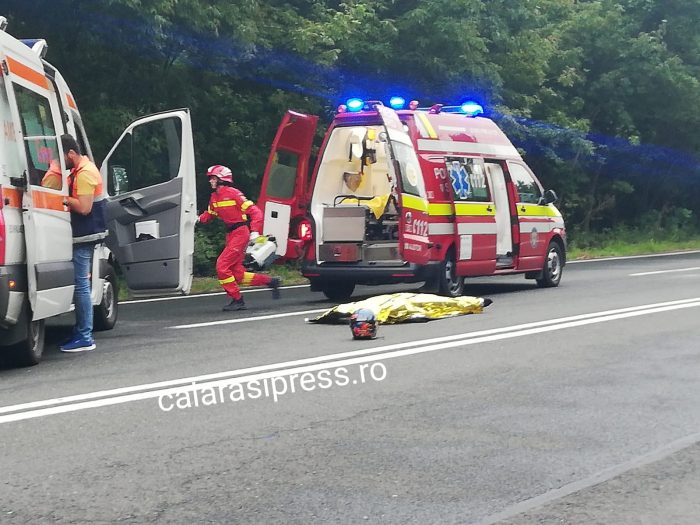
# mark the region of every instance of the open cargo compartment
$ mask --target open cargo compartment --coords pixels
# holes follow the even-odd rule
[[[318,263],[365,263],[375,265],[394,265],[402,263],[399,247],[399,217],[395,196],[395,184],[390,175],[388,164],[388,145],[383,127],[378,126],[353,126],[336,128],[330,136],[319,168],[311,201],[311,211],[316,227],[315,238]]]

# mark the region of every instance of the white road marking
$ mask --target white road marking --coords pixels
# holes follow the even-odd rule
[[[120,301],[119,304],[131,304],[146,303],[166,301],[181,299],[204,298],[214,296],[225,295],[227,292],[214,292],[210,293],[203,293],[184,296],[164,297]],[[269,292],[270,288],[263,287],[261,288],[247,289],[241,290],[242,295],[243,294],[265,292]],[[280,290],[303,288],[307,288],[311,285],[293,285],[280,287]]]
[[[627,472],[658,461],[700,442],[700,433],[695,433],[662,446],[648,453],[634,458],[626,462],[607,468],[588,477],[551,490],[538,496],[517,503],[499,512],[483,518],[476,523],[480,525],[490,525],[508,520],[520,514],[546,505],[564,497],[610,480]]]
[[[700,306],[700,297],[690,299],[645,305],[568,317],[469,333],[340,353],[219,373],[90,393],[2,407],[0,413],[7,414],[0,417],[0,424],[87,409],[120,404],[201,389],[207,387],[232,384],[304,372],[394,358],[542,333],[663,312]]]
[[[566,265],[575,264],[601,262],[644,258],[661,257],[695,254],[700,254],[700,250],[656,254],[618,257],[611,257],[591,259],[573,260],[567,260]],[[182,296],[164,297],[119,301],[120,305],[168,301],[184,299],[204,298],[214,296],[225,295],[225,292],[215,292],[211,293],[205,293]],[[256,293],[270,290],[265,288],[256,288],[252,289],[242,290],[242,293]],[[281,287],[282,290],[287,289],[307,288],[311,285],[292,285]]]
[[[276,314],[263,315],[215,321],[172,326],[168,329],[187,329],[240,323],[256,321],[272,319],[288,317],[311,314],[324,312],[330,309],[331,307],[327,308],[302,311],[295,311]]]
[[[567,259],[566,264],[577,264],[584,263],[603,262],[610,261],[627,260],[647,258],[664,257],[695,254],[700,254],[700,250],[690,250],[688,251],[674,252],[668,253],[654,254],[638,255],[630,256],[608,257],[590,259],[568,260]]]
[[[661,274],[670,273],[680,272],[695,271],[700,270],[700,267],[693,267],[689,268],[677,269],[644,272],[629,274],[631,276],[644,276]]]

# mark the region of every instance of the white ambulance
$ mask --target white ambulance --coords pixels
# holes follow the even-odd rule
[[[43,354],[46,319],[71,311],[74,286],[70,214],[63,202],[69,191],[60,137],[67,132],[75,137],[86,155],[92,158],[91,150],[74,97],[59,71],[44,60],[47,45],[44,40],[17,40],[6,32],[7,21],[0,16],[0,117],[2,124],[0,135],[0,355],[11,353],[16,362],[27,365],[37,364]],[[188,110],[182,109],[141,118],[128,127],[104,160],[101,169],[103,179],[109,235],[105,244],[96,245],[92,275],[92,298],[95,310],[95,330],[112,329],[117,319],[117,283],[114,265],[118,262],[132,296],[187,294],[191,286],[196,210],[195,170],[191,124]],[[49,184],[45,176],[52,162],[60,162],[62,177]]]

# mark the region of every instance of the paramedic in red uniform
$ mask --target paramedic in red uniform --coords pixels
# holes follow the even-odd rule
[[[263,223],[263,215],[259,208],[239,190],[233,187],[232,173],[230,169],[221,165],[214,165],[209,168],[206,174],[212,189],[208,209],[199,216],[199,222],[206,224],[217,217],[223,220],[228,230],[225,247],[217,260],[216,266],[219,282],[232,300],[222,310],[227,311],[244,310],[246,306],[239,290],[239,285],[266,285],[272,289],[273,299],[279,299],[279,278],[245,271],[243,264],[247,244],[259,237]]]

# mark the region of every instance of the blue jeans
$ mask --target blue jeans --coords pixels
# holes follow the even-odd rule
[[[74,300],[76,319],[76,324],[73,335],[85,340],[92,340],[93,318],[93,308],[91,298],[91,284],[89,276],[91,272],[92,257],[95,245],[90,244],[86,245],[73,245],[73,258],[75,278]]]

